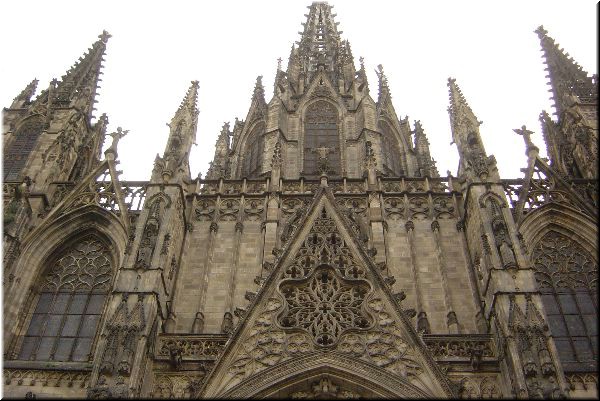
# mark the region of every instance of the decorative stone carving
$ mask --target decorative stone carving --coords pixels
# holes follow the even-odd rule
[[[244,201],[244,219],[251,221],[257,221],[261,220],[263,216],[264,206],[263,200],[261,199],[246,198]]]
[[[357,399],[361,398],[360,394],[354,391],[343,389],[328,377],[324,376],[318,381],[312,382],[309,389],[297,391],[290,395],[290,399]]]
[[[205,199],[199,202],[198,202],[197,206],[194,211],[195,212],[196,220],[201,221],[212,221],[216,210],[215,201],[210,199]]]
[[[428,203],[427,198],[421,197],[409,197],[409,219],[414,219],[419,220],[428,218],[429,213],[429,207]]]
[[[219,221],[233,221],[237,220],[237,218],[240,208],[240,201],[236,199],[232,199],[226,198],[228,199],[222,199],[219,205]]]
[[[178,399],[191,398],[195,397],[205,377],[205,372],[201,371],[197,374],[155,374],[154,383],[150,396],[151,398],[166,399]]]
[[[182,359],[209,360],[214,360],[221,354],[228,337],[221,335],[186,336],[168,335],[162,335],[158,337],[157,350],[157,356],[163,358],[169,358],[172,349],[178,349]]]
[[[313,269],[322,264],[327,264],[332,266],[337,269],[344,278],[349,278],[356,279],[364,276],[364,269],[358,264],[349,248],[344,241],[338,231],[335,222],[327,214],[324,208],[314,223],[309,234],[290,265],[285,268],[284,278],[303,278],[308,276]]]
[[[434,214],[436,219],[451,219],[456,217],[455,213],[455,209],[452,204],[452,200],[450,197],[446,197],[440,196],[442,197],[434,197],[433,202]]]
[[[84,388],[88,386],[90,373],[82,371],[48,370],[20,369],[13,369],[4,367],[3,371],[4,385],[32,386],[36,385],[56,387],[75,387]]]
[[[394,220],[402,219],[404,216],[405,207],[404,206],[404,200],[401,198],[389,198],[385,197],[384,200],[384,209],[386,218]]]
[[[491,339],[488,335],[474,336],[448,336],[428,335],[423,338],[428,349],[436,359],[451,358],[462,358],[469,359],[475,350],[481,351],[481,357],[486,358],[492,358],[495,356],[492,344]]]
[[[597,290],[597,283],[598,279],[597,266],[594,262],[592,256],[578,244],[569,238],[552,230],[544,236],[535,246],[532,252],[532,260],[536,279],[541,289],[556,291],[560,289],[586,289],[593,292]]]
[[[106,340],[105,347],[102,354],[100,369],[101,373],[108,375],[113,375],[118,374],[124,376],[129,376],[139,337],[146,326],[143,302],[143,296],[139,295],[136,303],[131,312],[128,310],[127,301],[128,297],[126,293],[122,298],[121,303],[106,326]]]
[[[456,383],[458,389],[457,393],[461,399],[497,399],[503,397],[500,384],[496,376],[486,376],[472,375],[474,376],[451,377],[451,380]]]
[[[509,326],[515,337],[527,386],[527,390],[530,397],[541,398],[547,398],[564,397],[562,391],[557,384],[555,366],[548,350],[548,339],[546,334],[548,327],[541,314],[537,309],[530,294],[525,294],[526,302],[525,314],[516,302],[516,296],[510,296]]]
[[[306,278],[298,280],[291,279],[282,281],[279,288],[285,299],[285,308],[278,318],[278,324],[285,328],[300,328],[306,331],[318,346],[329,347],[335,344],[343,333],[349,330],[366,329],[372,326],[373,322],[371,317],[362,312],[366,294],[371,290],[370,285],[364,280],[346,280],[339,276],[331,266],[321,265]]]

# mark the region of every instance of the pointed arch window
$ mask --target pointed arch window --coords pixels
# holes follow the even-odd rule
[[[44,122],[36,117],[25,122],[16,132],[12,141],[4,152],[4,161],[3,166],[4,176],[4,181],[15,181],[19,179],[19,175],[25,166],[32,151],[44,127]]]
[[[306,112],[304,130],[304,161],[303,172],[306,177],[314,177],[320,175],[318,163],[321,154],[326,155],[327,162],[327,166],[332,175],[337,176],[341,176],[341,167],[340,144],[338,129],[338,113],[336,108],[330,103],[323,100],[319,100],[309,106]]]
[[[19,359],[26,360],[55,361],[88,361],[91,355],[91,351],[112,279],[112,265],[108,247],[94,236],[88,236],[69,247],[50,265],[36,288],[37,296],[29,318],[29,324],[20,349]]]
[[[571,239],[560,233],[551,231],[537,243],[532,252],[532,259],[535,271],[535,276],[549,322],[548,323],[558,350],[563,368],[568,371],[597,370],[598,353],[597,320],[598,309],[597,276],[598,267],[591,254]]]
[[[261,122],[254,126],[254,127],[249,135],[245,149],[243,171],[242,176],[249,178],[258,178],[258,177],[262,170],[262,164],[264,149],[264,135],[265,124]]]
[[[380,129],[382,133],[381,140],[383,170],[390,175],[395,176],[400,176],[404,175],[404,171],[402,167],[401,158],[400,160],[401,155],[397,140],[390,126],[385,122],[380,122]]]

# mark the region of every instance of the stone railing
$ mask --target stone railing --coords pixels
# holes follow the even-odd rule
[[[216,360],[222,351],[229,337],[221,334],[207,335],[162,334],[158,338],[156,346],[156,359],[161,359],[166,360],[174,357],[181,358],[181,360],[210,361]]]
[[[423,339],[428,349],[437,361],[471,361],[479,359],[479,361],[484,360],[495,360],[496,358],[491,336],[486,334],[452,335],[438,335],[432,334],[430,335],[423,335]]]
[[[451,184],[449,177],[441,177],[433,178],[427,177],[397,178],[379,177],[375,189],[387,193],[399,194],[408,193],[449,193]],[[270,177],[262,180],[251,180],[247,179],[235,180],[224,179],[212,180],[195,180],[197,194],[206,195],[261,194],[268,191]],[[328,185],[335,194],[360,194],[373,189],[368,187],[367,178],[332,178],[328,180]],[[309,180],[301,178],[298,179],[281,179],[279,185],[281,193],[289,195],[307,195],[314,194],[321,186],[320,180]]]

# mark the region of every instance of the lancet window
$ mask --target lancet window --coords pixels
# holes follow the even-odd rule
[[[393,132],[387,123],[383,122],[379,124],[382,133],[381,142],[383,170],[391,176],[400,176],[404,174],[400,157],[400,150],[398,146],[398,143]]]
[[[550,231],[538,242],[532,252],[536,280],[541,293],[550,328],[564,369],[570,371],[597,369],[598,352],[597,321],[598,308],[597,275],[598,267],[591,254],[571,239],[557,232]]]
[[[110,255],[106,245],[93,236],[88,236],[66,249],[48,268],[36,289],[36,298],[29,316],[29,324],[20,349],[19,359],[26,360],[55,361],[88,361],[91,356],[92,348],[112,279],[112,267]]]
[[[319,176],[323,170],[327,170],[328,175],[341,176],[341,171],[340,143],[337,123],[338,119],[338,113],[333,104],[323,100],[319,100],[308,107],[305,117],[304,132],[304,161],[303,172],[305,176],[312,177]]]
[[[15,135],[12,141],[4,152],[3,176],[5,181],[15,181],[19,179],[19,174],[25,166],[31,152],[34,148],[38,138],[42,131],[44,126],[43,121],[34,118],[28,121],[16,131]]]
[[[248,178],[257,178],[261,171],[264,149],[264,136],[263,136],[265,125],[261,122],[254,127],[248,137],[247,144],[245,149],[243,171],[242,175]]]

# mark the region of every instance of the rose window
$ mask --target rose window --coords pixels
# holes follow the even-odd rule
[[[313,274],[303,279],[284,280],[280,285],[280,290],[286,300],[286,307],[279,317],[277,322],[284,328],[299,328],[309,332],[316,344],[323,346],[330,346],[336,343],[339,338],[344,332],[354,329],[360,330],[370,328],[373,324],[373,320],[364,310],[363,303],[371,288],[370,284],[364,279],[351,280],[343,279],[330,265],[322,265],[313,271]]]

